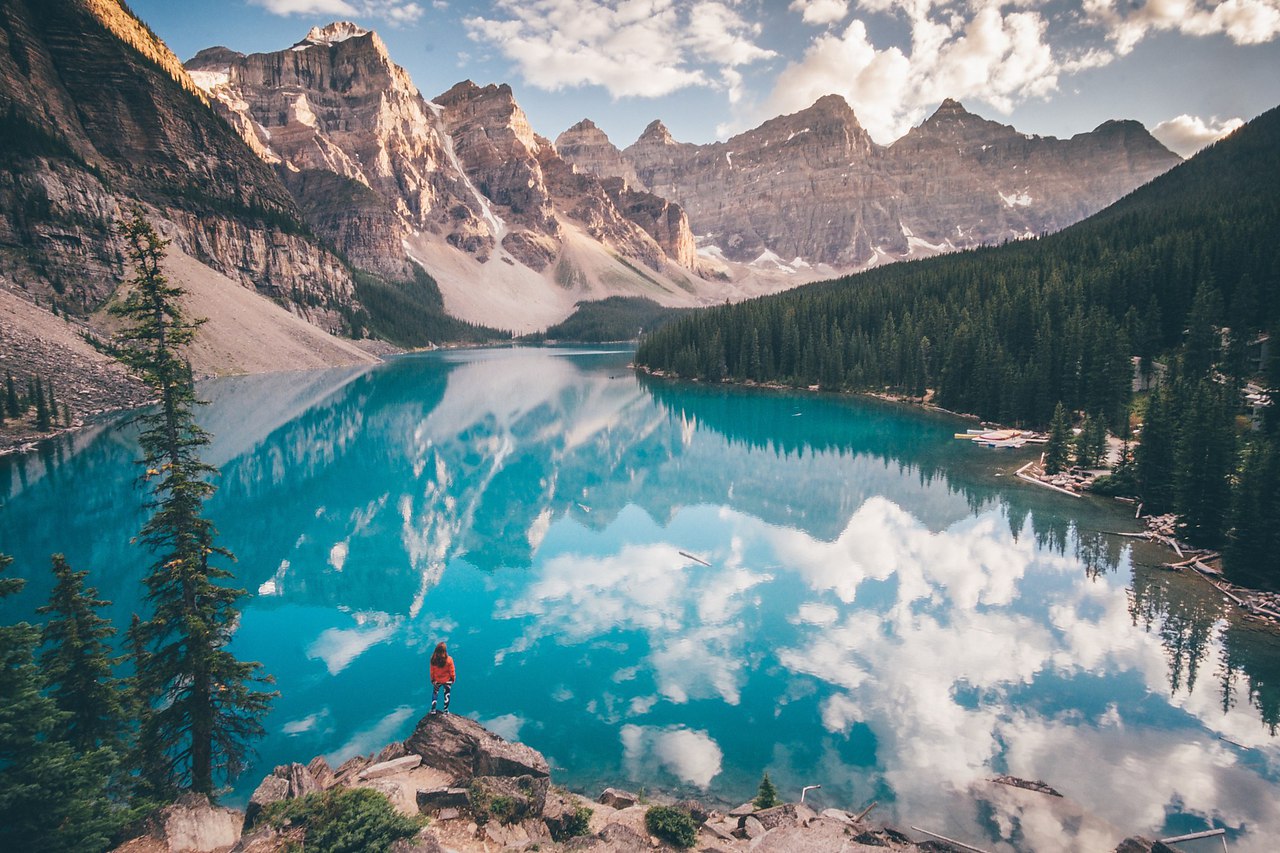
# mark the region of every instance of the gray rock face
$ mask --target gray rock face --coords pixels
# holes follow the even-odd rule
[[[419,811],[425,813],[465,809],[469,807],[470,803],[468,788],[440,788],[429,790],[421,790],[417,792],[416,798]]]
[[[263,810],[276,802],[301,797],[325,789],[314,776],[308,766],[293,763],[288,765],[277,766],[269,776],[265,777],[251,797],[245,813],[245,826],[251,826],[256,823]]]
[[[340,260],[305,232],[300,211],[274,171],[193,96],[200,93],[170,50],[129,13],[115,4],[37,3],[24,1],[0,4],[0,27],[7,49],[0,52],[0,101],[12,106],[15,119],[32,129],[31,140],[54,140],[4,146],[16,166],[0,174],[0,244],[21,250],[0,252],[0,274],[44,301],[56,296],[62,306],[83,313],[100,307],[126,275],[116,219],[140,202],[179,248],[245,286],[281,298],[317,324],[338,327],[338,311],[352,302],[352,283]]]
[[[203,50],[187,63],[188,72],[204,87],[219,110],[264,160],[277,165],[314,226],[332,238],[357,265],[400,280],[411,276],[400,239],[414,229],[432,230],[467,251],[486,252],[495,242],[478,200],[451,163],[450,141],[435,112],[415,88],[406,72],[392,61],[379,35],[345,23],[313,29],[306,38],[289,49],[246,56],[220,47]]]
[[[972,247],[1062,228],[1102,208],[1180,162],[1135,122],[1111,122],[1067,140],[1026,136],[1012,128],[974,116],[953,100],[945,101],[933,116],[889,147],[873,142],[842,97],[827,95],[802,112],[772,119],[725,142],[697,146],[675,141],[661,122],[653,122],[635,143],[620,152],[593,126],[576,125],[558,140],[562,155],[578,168],[603,177],[617,176],[682,206],[696,234],[707,235],[730,259],[749,262],[770,252],[782,259],[855,267],[874,261]]]
[[[460,162],[470,181],[487,197],[507,231],[501,245],[519,261],[534,269],[543,270],[556,258],[564,238],[562,220],[576,220],[592,238],[659,271],[668,261],[690,269],[696,262],[692,233],[679,207],[657,198],[627,192],[625,186],[610,194],[593,175],[572,167],[549,141],[534,133],[507,84],[480,87],[465,80],[436,98]]]
[[[428,714],[420,720],[413,733],[404,743],[408,752],[421,757],[424,764],[453,775],[460,787],[478,776],[518,776],[549,777],[549,766],[541,754],[526,745],[508,742],[469,719],[451,714]]]

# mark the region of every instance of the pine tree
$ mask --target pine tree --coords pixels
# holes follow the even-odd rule
[[[753,804],[758,809],[764,809],[771,808],[779,804],[779,800],[776,789],[769,777],[767,770],[763,774],[758,787],[758,792]]]
[[[1064,405],[1059,401],[1055,407],[1050,427],[1050,433],[1045,456],[1044,469],[1047,474],[1055,474],[1065,469],[1068,465],[1071,437],[1070,422]]]
[[[200,460],[199,451],[209,440],[194,420],[195,397],[191,369],[180,352],[192,339],[201,321],[188,320],[178,302],[184,291],[168,282],[160,267],[167,243],[158,237],[139,211],[121,228],[135,269],[130,295],[111,310],[126,323],[116,338],[124,361],[159,395],[159,407],[141,417],[144,482],[151,484],[148,507],[154,511],[139,534],[156,558],[145,581],[152,616],[137,627],[135,640],[146,656],[135,660],[136,686],[148,711],[140,731],[138,753],[161,764],[141,769],[144,776],[172,789],[185,788],[212,795],[215,777],[233,779],[244,767],[252,741],[264,733],[262,722],[273,695],[253,686],[267,681],[258,663],[238,661],[227,649],[238,617],[237,603],[246,591],[222,584],[234,575],[211,560],[234,558],[214,542],[215,528],[200,512],[214,488],[209,479],[217,470]]]
[[[1233,497],[1231,529],[1224,555],[1224,570],[1232,581],[1253,586],[1264,586],[1274,589],[1280,588],[1280,526],[1275,522],[1280,516],[1280,454],[1269,440],[1258,436],[1249,444],[1242,455],[1238,473],[1238,484]]]
[[[1167,398],[1167,391],[1158,384],[1149,395],[1139,443],[1134,453],[1139,496],[1150,514],[1166,512],[1174,507],[1174,458],[1177,442],[1177,431]]]
[[[49,685],[49,694],[65,717],[55,731],[57,737],[68,742],[78,753],[87,753],[101,746],[110,747],[118,753],[121,740],[123,709],[119,690],[112,669],[111,641],[116,633],[109,621],[97,613],[110,602],[97,599],[97,589],[85,586],[86,571],[73,571],[62,554],[54,554],[51,561],[55,585],[48,604],[39,608],[38,612],[52,617],[44,627],[42,637],[44,649],[39,658],[40,666]]]
[[[11,372],[6,369],[6,390],[5,405],[9,418],[16,418],[20,416],[22,411],[14,379]]]
[[[0,849],[36,853],[63,853],[69,851],[97,852],[105,848],[118,820],[104,792],[110,764],[110,751],[98,749],[78,756],[69,744],[55,737],[65,718],[52,699],[42,694],[46,685],[34,658],[41,630],[24,622],[0,627]],[[0,577],[0,600],[19,591],[25,583],[22,579]],[[9,568],[12,558],[0,554],[0,576]]]
[[[50,429],[51,423],[50,410],[46,397],[42,380],[38,376],[35,381],[36,429],[40,431],[46,431]]]
[[[1230,478],[1236,459],[1233,411],[1226,390],[1214,379],[1202,379],[1187,390],[1183,412],[1184,423],[1175,452],[1174,483],[1180,533],[1195,543],[1208,547],[1219,547],[1226,531],[1231,504]]]
[[[1073,444],[1074,455],[1076,464],[1082,468],[1092,468],[1096,462],[1092,441],[1094,429],[1092,418],[1086,413],[1082,422],[1080,431],[1075,437]]]

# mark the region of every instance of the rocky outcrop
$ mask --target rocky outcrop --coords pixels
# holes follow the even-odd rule
[[[928,120],[888,147],[874,143],[843,98],[829,94],[796,114],[781,116],[723,142],[700,146],[677,142],[659,120],[650,124],[635,143],[619,152],[599,129],[583,121],[556,140],[563,157],[580,169],[604,178],[617,177],[681,205],[694,229],[731,260],[792,270],[822,262],[841,269],[987,244],[1057,230],[1089,215],[1180,162],[1136,122],[1111,122],[1067,140],[1030,136],[967,112],[958,102],[946,100]]]
[[[549,768],[545,758],[538,752],[525,745],[507,741],[470,719],[451,714],[429,714],[421,719],[412,734],[404,743],[407,752],[421,757],[423,763],[451,775],[459,786],[464,786],[477,776],[525,776],[544,778],[549,776]]]

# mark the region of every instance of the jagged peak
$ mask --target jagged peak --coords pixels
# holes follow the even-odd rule
[[[566,133],[572,132],[593,131],[599,131],[600,129],[590,118],[584,118],[567,129]]]
[[[370,31],[352,22],[346,21],[335,21],[323,26],[312,27],[300,44],[308,43],[318,45],[333,45],[354,38],[368,35]]]
[[[645,141],[663,144],[676,144],[674,138],[668,129],[660,119],[655,119],[647,125],[637,141],[641,142]]]
[[[924,124],[935,123],[942,121],[970,118],[981,118],[970,112],[957,100],[950,98],[945,98],[931,116],[926,120]]]

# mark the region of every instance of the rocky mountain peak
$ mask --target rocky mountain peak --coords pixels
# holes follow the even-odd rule
[[[661,120],[655,118],[644,130],[638,139],[636,144],[643,143],[655,143],[667,145],[672,145],[677,144],[674,138]]]
[[[298,45],[306,44],[321,45],[333,45],[354,38],[369,35],[370,31],[365,29],[354,23],[344,21],[340,22],[333,22],[327,25],[312,27],[303,40]]]

